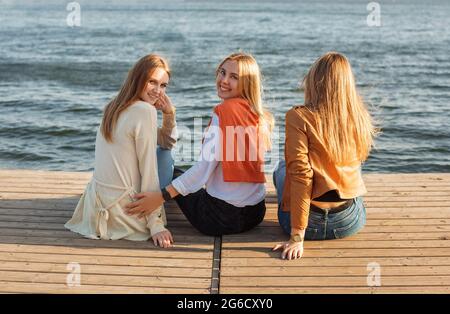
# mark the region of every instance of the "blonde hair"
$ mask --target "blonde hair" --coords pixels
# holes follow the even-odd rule
[[[216,77],[219,73],[219,70],[226,61],[237,61],[239,74],[238,86],[238,90],[242,98],[246,100],[250,105],[252,109],[259,117],[260,124],[263,128],[264,141],[267,148],[271,147],[270,135],[274,126],[274,119],[272,114],[263,107],[263,89],[261,81],[262,79],[260,69],[254,57],[249,54],[241,52],[233,53],[226,57],[219,65],[216,70]]]
[[[354,160],[356,156],[361,163],[367,159],[373,144],[374,138],[378,132],[374,125],[372,118],[360,96],[357,92],[353,73],[349,62],[345,56],[336,52],[329,52],[318,59],[312,66],[303,81],[305,97],[305,106],[315,114],[319,134],[333,161],[339,164],[344,164]]]
[[[118,119],[121,113],[136,101],[138,100],[149,78],[158,67],[165,70],[170,78],[170,69],[166,60],[163,58],[155,54],[150,54],[141,58],[128,73],[127,77],[122,85],[120,90],[117,96],[107,104],[104,110],[101,127],[101,131],[107,142],[112,142],[112,134]]]

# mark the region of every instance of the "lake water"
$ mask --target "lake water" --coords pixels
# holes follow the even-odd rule
[[[296,88],[311,64],[323,53],[333,50],[345,53],[352,64],[360,92],[384,130],[363,169],[367,172],[450,172],[450,1],[379,1],[381,26],[368,26],[368,1],[87,1],[78,1],[81,9],[80,26],[70,27],[67,23],[69,1],[0,1],[0,168],[15,168],[86,171],[93,168],[96,130],[100,122],[103,107],[117,92],[129,68],[143,55],[153,52],[160,53],[169,59],[173,74],[168,92],[177,108],[177,121],[181,127],[193,129],[194,118],[203,118],[203,124],[207,123],[213,107],[219,101],[215,93],[214,69],[223,57],[239,49],[252,53],[260,64],[264,77],[266,103],[276,117],[280,133],[273,142],[282,153],[284,113],[294,105],[303,103],[303,94]],[[179,163],[189,165],[190,160]]]

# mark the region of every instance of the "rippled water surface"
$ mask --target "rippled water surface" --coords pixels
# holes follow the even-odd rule
[[[133,1],[79,1],[81,8],[81,27],[68,27],[66,1],[0,1],[0,168],[26,168],[60,170],[91,170],[93,165],[95,135],[105,103],[115,95],[128,70],[137,59],[150,52],[158,52],[170,59],[173,75],[168,92],[177,107],[178,124],[193,129],[193,117],[203,117],[204,124],[218,100],[214,85],[214,70],[219,61],[230,52],[240,49],[253,53],[263,70],[266,102],[277,118],[280,135],[274,143],[282,151],[284,114],[292,105],[302,103],[303,96],[296,86],[315,59],[326,51],[335,50],[346,54],[352,63],[360,92],[371,107],[383,131],[371,156],[364,166],[366,172],[450,172],[450,1],[379,1],[381,10],[381,27],[369,27],[366,22],[368,1],[348,1]]]

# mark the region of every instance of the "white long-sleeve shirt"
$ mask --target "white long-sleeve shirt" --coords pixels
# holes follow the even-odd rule
[[[205,133],[199,160],[189,169],[182,175],[174,180],[172,184],[179,193],[184,196],[197,191],[206,185],[206,190],[209,195],[222,200],[237,207],[244,207],[250,205],[255,205],[265,199],[265,183],[231,182],[224,182],[222,164],[216,156],[220,155],[221,139],[216,133],[219,127],[219,119],[217,115],[213,114],[210,126]]]
[[[65,225],[68,229],[91,238],[114,239],[145,240],[157,233],[165,230],[165,214],[162,206],[156,210],[149,216],[141,219],[125,214],[124,206],[132,200],[131,196],[137,192],[160,191],[156,151],[158,145],[169,149],[176,143],[176,127],[174,115],[163,115],[163,123],[162,128],[158,128],[157,121],[157,112],[155,108],[146,102],[138,101],[121,113],[114,129],[112,142],[107,142],[99,128],[97,132],[95,155],[95,165],[94,174],[79,202],[71,219]]]

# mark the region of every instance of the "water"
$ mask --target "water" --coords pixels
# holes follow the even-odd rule
[[[298,83],[316,58],[327,51],[334,50],[346,54],[352,63],[360,92],[372,109],[383,130],[369,159],[364,165],[365,172],[450,172],[450,158],[450,7],[450,1],[379,1],[381,10],[381,27],[369,27],[366,21],[368,13],[366,1],[193,1],[78,1],[81,6],[81,27],[68,27],[66,1],[0,1],[0,168],[15,168],[86,171],[93,168],[95,135],[104,106],[117,92],[129,68],[142,56],[156,51],[169,59],[173,73],[168,93],[177,107],[178,124],[193,128],[193,117],[203,117],[205,123],[217,101],[214,84],[214,70],[219,61],[228,54],[240,49],[254,54],[263,70],[266,102],[276,117],[281,133],[284,128],[284,114],[292,106],[303,102],[303,94],[297,89]],[[282,150],[283,136],[282,132],[274,144]]]

